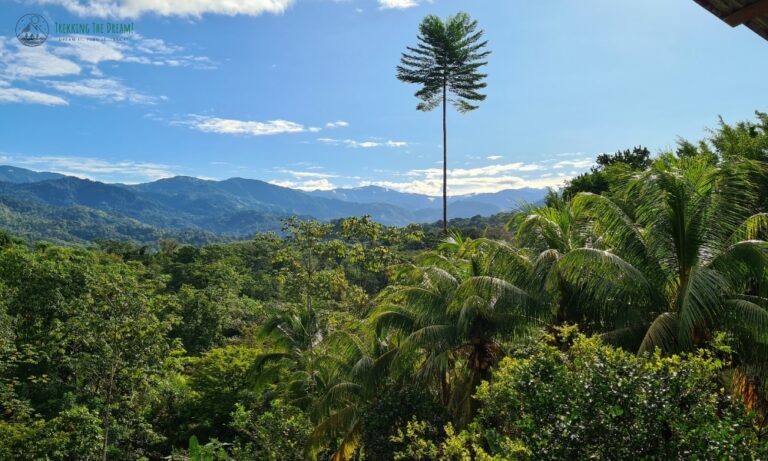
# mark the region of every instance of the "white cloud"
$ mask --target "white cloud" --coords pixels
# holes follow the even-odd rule
[[[10,88],[6,86],[2,86],[0,89],[0,104],[5,103],[23,103],[49,105],[68,105],[67,101],[62,98],[57,96],[35,91],[31,91],[17,88]]]
[[[379,7],[382,9],[405,9],[418,6],[419,3],[418,0],[378,0]]]
[[[164,98],[145,95],[132,88],[126,86],[114,79],[103,78],[99,79],[88,79],[73,81],[43,81],[43,83],[59,91],[70,95],[95,98],[103,101],[116,102],[127,102],[141,104],[153,104]]]
[[[89,40],[90,37],[83,37],[79,40],[63,42],[66,46],[57,47],[54,52],[61,56],[72,56],[77,58],[78,60],[92,64],[97,64],[103,61],[122,61],[125,57],[122,49],[126,46],[116,41]]]
[[[326,179],[314,179],[316,180],[296,181],[282,181],[278,180],[268,181],[272,184],[293,189],[306,190],[304,191],[323,190],[330,190],[335,189],[338,187]]]
[[[323,129],[319,127],[309,127],[308,130],[309,132],[316,133],[321,131]]]
[[[265,13],[280,14],[293,4],[295,0],[139,0],[35,0],[41,4],[52,4],[61,6],[70,12],[77,15],[87,17],[120,18],[135,18],[145,14],[156,14],[162,16],[187,16],[198,17],[204,14],[241,15],[257,16]]]
[[[567,167],[578,168],[586,168],[590,167],[594,165],[594,160],[589,158],[583,158],[585,159],[571,160],[565,160],[557,162],[551,168],[559,169]]]
[[[470,180],[463,178],[452,178],[449,173],[448,196],[482,193],[493,193],[509,189],[559,187],[569,178],[564,177],[556,179],[546,178],[527,179],[515,176],[505,176],[486,178],[477,178]],[[442,179],[424,179],[406,182],[390,181],[374,181],[362,182],[359,186],[374,185],[397,190],[401,192],[416,193],[425,195],[436,196],[441,195]]]
[[[498,160],[503,158],[503,156],[499,155],[492,155],[485,157],[489,160],[493,160],[492,161]]]
[[[552,173],[546,173],[532,178],[529,173],[545,170],[545,166],[532,163],[514,162],[516,163],[503,164],[467,169],[460,168],[448,170],[448,181],[449,195],[461,195],[475,193],[492,193],[507,189],[556,187],[560,187],[564,181],[575,175],[552,177]],[[443,173],[441,168],[414,169],[401,175],[404,180],[374,181],[361,182],[360,186],[369,185],[375,185],[401,191],[436,196],[441,194]]]
[[[308,178],[325,179],[338,177],[338,175],[327,173],[321,173],[314,171],[299,171],[286,169],[282,169],[278,172],[289,174],[297,178]]]
[[[348,127],[349,123],[345,121],[341,120],[340,120],[333,122],[329,122],[324,125],[328,128],[339,128]]]
[[[534,163],[518,162],[497,164],[473,168],[455,168],[448,171],[448,185],[449,195],[458,195],[482,193],[492,193],[507,189],[559,187],[594,164],[593,160],[583,154],[578,154],[584,158],[561,160],[563,156],[559,155]],[[358,186],[375,185],[401,191],[436,196],[442,193],[442,168],[436,168],[416,169],[394,175],[393,179],[368,181],[359,182]],[[503,158],[499,155],[485,157],[490,159]]]
[[[495,176],[502,173],[515,172],[529,172],[543,169],[542,165],[517,162],[517,163],[494,165],[469,169],[454,169],[450,172],[458,176],[476,177],[485,176]],[[412,176],[429,175],[442,177],[442,169],[436,168],[421,170],[412,170],[406,174]]]
[[[13,51],[5,47],[4,39],[0,44],[3,48],[0,52],[0,74],[5,78],[13,80],[25,80],[38,77],[55,77],[81,74],[81,66],[70,60],[59,57],[49,51],[47,47],[25,47],[18,44]]]
[[[325,144],[345,146],[351,148],[377,148],[381,147],[396,148],[408,147],[408,143],[404,141],[395,141],[391,140],[381,141],[358,141],[350,139],[319,138],[318,141]]]
[[[150,181],[175,176],[172,166],[151,162],[123,161],[110,161],[96,158],[82,157],[48,156],[11,156],[6,161],[13,164],[43,171],[50,171],[78,177],[109,182],[133,182]]]
[[[300,133],[308,130],[302,125],[295,122],[280,119],[263,122],[220,118],[191,114],[188,120],[175,123],[188,126],[199,131],[223,134],[258,136],[274,135],[285,133]]]
[[[133,34],[128,40],[120,41],[113,41],[105,40],[101,37],[82,35],[71,35],[72,40],[63,42],[53,50],[58,56],[70,56],[81,62],[95,65],[104,62],[112,61],[159,66],[182,67],[191,67],[201,69],[212,69],[216,66],[206,57],[193,55],[186,53],[183,47],[167,43],[163,39],[145,38],[138,34]]]
[[[10,86],[10,82],[16,81],[41,83],[61,93],[75,96],[92,97],[114,102],[125,102],[149,104],[166,99],[162,96],[152,96],[143,94],[113,78],[106,77],[98,65],[104,62],[125,62],[167,66],[184,66],[202,69],[214,68],[213,64],[207,57],[185,54],[182,47],[168,44],[162,40],[145,38],[136,33],[132,39],[120,42],[104,40],[98,37],[72,36],[76,40],[60,42],[53,41],[44,47],[25,47],[6,37],[0,36],[0,78],[7,83],[3,86]],[[66,104],[66,100],[60,96],[15,88],[4,91],[0,102],[11,102],[56,105]],[[85,66],[92,79],[72,80],[71,77],[80,75]]]

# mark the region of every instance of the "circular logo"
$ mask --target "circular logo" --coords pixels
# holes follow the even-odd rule
[[[44,17],[38,14],[26,14],[19,19],[16,25],[15,32],[18,39],[24,46],[34,47],[38,46],[45,42],[49,33],[49,27],[47,22]]]

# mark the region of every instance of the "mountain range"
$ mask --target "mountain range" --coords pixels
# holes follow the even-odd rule
[[[281,230],[281,219],[292,215],[326,221],[350,216],[371,215],[376,221],[389,225],[403,226],[408,224],[433,222],[442,218],[441,198],[402,192],[375,186],[325,191],[304,192],[253,179],[233,178],[219,181],[180,176],[134,185],[105,183],[54,173],[33,171],[11,166],[0,166],[0,227],[27,239],[82,243],[100,239],[120,239],[150,242],[163,237],[172,237],[192,243],[204,243],[221,239],[245,237],[258,231]],[[449,218],[490,215],[503,211],[508,211],[525,202],[540,202],[547,192],[543,189],[510,189],[491,194],[479,194],[450,197]]]

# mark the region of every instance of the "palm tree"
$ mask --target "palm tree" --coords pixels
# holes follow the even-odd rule
[[[764,350],[768,342],[768,315],[765,298],[761,296],[768,262],[768,243],[758,239],[768,228],[768,214],[755,212],[757,186],[752,179],[764,166],[757,162],[737,160],[714,165],[697,157],[679,159],[666,155],[655,162],[650,169],[629,178],[612,197],[581,193],[570,204],[573,213],[582,224],[583,247],[571,249],[556,262],[556,273],[573,293],[571,301],[592,327],[614,342],[646,352],[659,348],[668,353],[690,349],[708,341],[716,330],[728,330]]]
[[[328,381],[323,393],[317,398],[313,407],[317,422],[315,429],[309,438],[306,452],[313,459],[322,448],[335,445],[335,450],[331,457],[332,461],[342,461],[351,459],[360,444],[364,411],[368,403],[375,397],[378,390],[382,388],[394,351],[380,351],[377,343],[348,332],[337,331],[326,340],[325,347],[330,351],[328,364],[335,372],[332,380]]]
[[[430,111],[439,106],[442,106],[443,148],[443,227],[446,234],[448,230],[447,222],[447,103],[451,102],[459,112],[464,113],[478,108],[473,102],[482,101],[487,97],[477,92],[488,85],[482,81],[487,75],[477,71],[488,62],[484,61],[491,51],[481,51],[487,45],[487,41],[481,41],[484,31],[477,31],[477,21],[472,20],[468,14],[462,12],[448,18],[444,21],[433,15],[426,16],[420,24],[418,37],[419,43],[414,47],[407,47],[408,53],[402,53],[401,63],[397,68],[397,78],[404,82],[422,85],[414,95],[422,101],[417,106],[417,110]],[[454,98],[449,100],[449,94]]]
[[[257,389],[262,390],[275,383],[291,404],[306,410],[310,407],[315,397],[320,394],[329,378],[322,366],[327,357],[314,349],[321,343],[324,332],[318,328],[316,315],[309,316],[306,312],[278,311],[263,324],[258,333],[259,338],[269,341],[273,347],[272,351],[259,355],[251,366],[249,374]],[[274,396],[276,392],[266,392],[262,397],[268,399]]]
[[[530,334],[532,330],[545,324],[548,314],[537,294],[526,290],[532,267],[528,259],[506,243],[480,239],[461,243],[462,259],[453,259],[454,267],[447,267],[443,258],[441,265],[414,268],[400,283],[389,288],[382,294],[381,303],[372,317],[378,336],[388,343],[393,354],[390,372],[396,377],[420,380],[433,386],[440,398],[460,425],[467,424],[475,410],[472,396],[480,381],[491,379],[491,369],[505,354],[505,341]]]
[[[514,245],[527,253],[532,261],[531,280],[531,289],[549,297],[552,310],[549,328],[551,333],[555,333],[555,328],[565,324],[578,324],[584,333],[590,331],[590,319],[585,318],[575,302],[576,297],[574,291],[558,272],[558,262],[571,251],[584,245],[588,238],[574,214],[570,202],[555,196],[549,206],[540,208],[531,205],[513,216],[506,227],[514,232]],[[552,338],[556,340],[560,336],[553,334]]]

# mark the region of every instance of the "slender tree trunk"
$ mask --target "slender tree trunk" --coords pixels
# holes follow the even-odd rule
[[[107,461],[107,455],[109,444],[109,431],[111,423],[110,418],[110,413],[109,415],[110,410],[108,408],[107,413],[103,423],[103,427],[104,435],[103,433],[102,451],[102,455],[101,457],[102,461]]]
[[[309,259],[307,275],[308,275],[307,290],[307,326],[306,328],[309,342],[307,346],[309,351],[312,347],[313,338],[312,333],[312,293],[313,289],[312,284],[313,271],[312,250],[311,246],[309,249]]]
[[[115,373],[117,372],[113,366],[110,373],[110,376],[106,399],[106,413],[103,422],[103,432],[102,455],[101,457],[102,461],[106,461],[109,445],[109,432],[111,428],[111,407]]]
[[[448,235],[447,199],[447,123],[446,119],[447,103],[447,83],[444,79],[443,90],[443,145],[443,229],[445,234]]]

